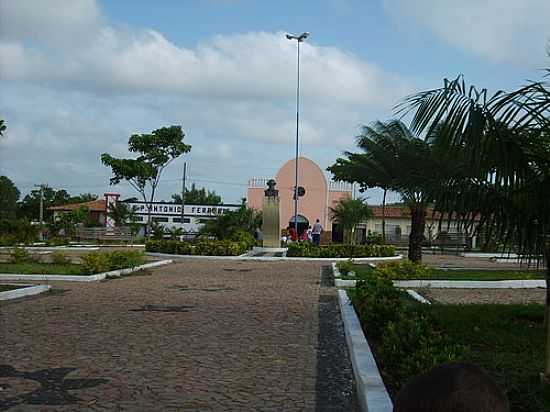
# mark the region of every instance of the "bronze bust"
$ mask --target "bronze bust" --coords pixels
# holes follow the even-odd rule
[[[277,182],[273,179],[269,179],[267,183],[268,189],[267,188],[264,192],[266,197],[274,197],[278,196],[278,190],[275,189],[276,183]]]

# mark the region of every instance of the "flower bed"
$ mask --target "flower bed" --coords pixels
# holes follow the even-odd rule
[[[183,255],[219,256],[236,256],[241,255],[248,250],[248,244],[245,242],[241,242],[225,240],[201,240],[193,242],[188,241],[166,240],[153,240],[146,242],[145,251],[150,252]]]
[[[310,257],[333,258],[386,257],[395,256],[395,247],[388,245],[364,245],[336,244],[316,247],[314,244],[307,242],[300,242],[298,243],[292,243],[288,246],[287,257]]]

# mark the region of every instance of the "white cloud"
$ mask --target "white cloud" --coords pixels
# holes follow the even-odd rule
[[[408,31],[418,25],[425,27],[453,46],[494,62],[510,62],[538,67],[545,62],[545,52],[550,36],[550,1],[545,0],[424,0],[385,0],[385,8],[388,13],[398,19]]]
[[[59,16],[43,3],[34,11],[14,1],[0,0],[4,19],[13,18],[16,22],[0,29],[0,69],[2,117],[7,120],[8,129],[0,147],[0,174],[7,174],[22,186],[43,182],[66,187],[72,192],[101,192],[108,189],[109,171],[100,164],[99,155],[104,152],[126,157],[127,139],[133,132],[145,133],[163,125],[182,124],[187,134],[186,141],[193,145],[191,153],[169,167],[159,196],[167,198],[177,189],[183,161],[189,161],[191,173],[207,181],[206,185],[222,193],[227,201],[237,201],[244,192],[246,181],[256,175],[272,175],[283,162],[294,155],[295,119],[296,44],[286,40],[282,33],[260,32],[215,36],[191,48],[179,47],[154,30],[109,25],[95,2],[58,2],[53,5],[63,11]],[[374,115],[390,116],[392,104],[411,90],[408,82],[344,50],[306,43],[302,45],[302,98],[300,136],[302,154],[323,162],[352,147],[357,124],[372,120]],[[215,181],[231,181],[233,186],[216,185]],[[125,195],[133,194],[122,186],[117,188]],[[30,35],[24,27],[37,26]]]

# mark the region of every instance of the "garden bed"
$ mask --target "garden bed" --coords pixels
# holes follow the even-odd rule
[[[239,256],[251,249],[253,245],[246,242],[242,242],[226,240],[207,240],[189,241],[167,240],[151,240],[146,243],[145,248],[146,252],[153,253],[196,256]]]
[[[309,242],[289,243],[286,256],[291,257],[331,258],[361,258],[384,257],[396,257],[395,248],[389,245],[363,245],[341,244],[336,244],[317,246]]]
[[[0,293],[15,290],[25,288],[29,286],[30,285],[1,285],[0,283]]]
[[[0,263],[0,274],[22,274],[26,275],[39,274],[53,274],[60,275],[83,276],[93,274],[81,264],[71,264],[73,263],[65,264],[43,263],[37,262],[26,262],[22,263]]]
[[[528,271],[500,270],[467,270],[469,269],[450,270],[438,269],[427,267],[425,270],[417,271],[413,277],[398,277],[394,278],[405,280],[409,279],[420,280],[451,280],[484,281],[515,280],[536,280],[545,279],[544,271],[536,271],[532,270]],[[366,265],[353,265],[354,276],[344,277],[347,279],[358,279],[362,278],[374,269]]]
[[[409,296],[396,290],[389,280],[371,274],[365,282],[359,283],[359,287],[348,291],[374,353],[384,381],[392,397],[413,376],[446,361],[462,361],[474,363],[485,368],[497,383],[503,387],[510,401],[512,411],[521,412],[533,411],[550,412],[550,386],[541,386],[539,376],[544,364],[544,334],[543,319],[544,307],[540,305],[443,305],[439,304],[425,305],[412,301]]]

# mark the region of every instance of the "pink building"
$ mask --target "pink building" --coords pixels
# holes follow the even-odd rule
[[[300,231],[315,223],[316,219],[320,220],[325,232],[323,240],[330,240],[334,228],[330,218],[329,207],[333,207],[339,200],[352,195],[352,187],[349,183],[333,182],[328,182],[323,172],[316,163],[304,157],[299,157],[298,164],[298,186],[305,188],[305,194],[298,201],[298,226]],[[293,198],[295,181],[295,158],[286,162],[279,170],[274,178],[277,184],[275,188],[279,190],[280,206],[280,224],[282,230],[294,222],[294,202]],[[248,206],[256,209],[261,210],[264,196],[264,191],[267,187],[266,183],[271,178],[254,178],[249,180],[247,200]]]

